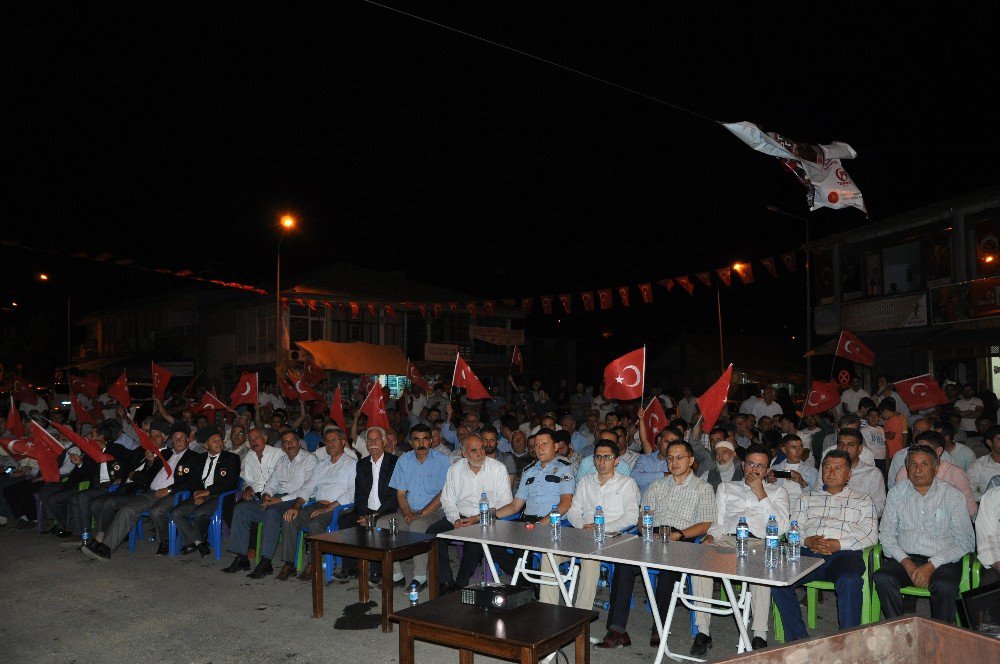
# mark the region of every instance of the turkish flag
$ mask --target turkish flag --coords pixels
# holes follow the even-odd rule
[[[98,380],[90,377],[81,377],[69,375],[70,394],[78,394],[82,393],[90,399],[94,399],[98,396],[100,384]]]
[[[466,308],[472,320],[477,320],[477,308],[475,302],[466,302]]]
[[[623,305],[627,307],[629,306],[629,296],[630,290],[628,286],[620,286],[618,289],[619,295]]]
[[[529,314],[531,310],[533,301],[532,298],[522,298],[521,302],[521,306],[522,310],[525,314]]]
[[[346,427],[342,401],[342,394],[340,385],[338,384],[334,391],[333,398],[329,413],[331,420],[338,424],[341,428],[346,430]]]
[[[733,366],[731,363],[722,375],[706,392],[696,399],[698,407],[703,416],[702,432],[710,432],[715,426],[721,413],[725,407],[728,397],[728,393],[731,382]]]
[[[27,444],[28,450],[27,454],[38,462],[38,466],[45,482],[56,483],[60,481],[59,465],[58,458],[63,452],[63,448],[46,432],[35,422],[31,420],[31,439]]]
[[[839,339],[835,355],[866,366],[872,366],[874,363],[874,352],[868,347],[855,335],[849,331],[843,330]]]
[[[91,413],[84,409],[80,403],[76,394],[70,394],[71,407],[76,417],[77,422],[81,425],[85,424],[89,424],[93,426],[97,426],[97,420]]]
[[[37,393],[33,390],[30,384],[24,381],[15,380],[11,392],[12,396],[20,403],[27,403],[31,405],[37,405],[38,401]]]
[[[54,422],[50,422],[63,436],[97,463],[101,463],[113,461],[115,457],[101,450],[95,442],[78,434],[68,427]]]
[[[277,381],[283,396],[285,400],[299,400],[299,394],[292,385],[285,378],[278,377]]]
[[[620,357],[607,365],[604,371],[604,386],[603,397],[610,399],[616,399],[626,401],[636,399],[642,396],[644,389],[645,357],[645,346]]]
[[[370,376],[364,374],[359,380],[359,386],[358,391],[362,393],[369,393],[375,382],[372,380]]]
[[[324,396],[308,385],[304,378],[298,375],[293,372],[289,372],[289,378],[292,382],[293,386],[298,395],[298,397],[304,401],[311,401],[322,400],[325,402]]]
[[[580,294],[584,307],[586,311],[590,312],[594,311],[594,304],[593,293],[589,291]]]
[[[819,381],[814,381],[803,405],[802,417],[819,414],[836,407],[840,402],[840,394],[836,383],[832,381],[827,382]]]
[[[305,364],[302,376],[303,380],[310,385],[316,385],[326,378],[325,371],[313,362],[307,361]]]
[[[425,394],[429,394],[432,390],[417,367],[409,360],[407,360],[407,374],[412,384],[422,390]]]
[[[191,409],[197,414],[207,413],[210,421],[214,423],[216,411],[224,411],[229,409],[217,396],[214,391],[206,391],[203,394],[200,402]]]
[[[18,437],[23,437],[26,433],[18,410],[14,405],[13,395],[10,398],[10,406],[8,412],[5,426],[6,430]]]
[[[0,438],[0,445],[7,453],[11,458],[17,461],[29,457],[27,444],[29,441],[21,436],[16,438]]]
[[[258,374],[255,372],[243,372],[239,381],[230,396],[231,400],[231,404],[233,408],[241,404],[257,405],[259,396],[259,387]]]
[[[676,282],[672,279],[667,278],[667,279],[660,280],[656,283],[658,283],[662,286],[669,292],[671,291],[675,283]]]
[[[913,412],[934,407],[948,402],[948,397],[931,374],[918,376],[894,383],[895,389],[909,409]]]
[[[513,349],[512,358],[512,366],[517,366],[522,374],[524,370],[524,365],[523,356],[521,351],[519,347],[515,345]]]
[[[653,298],[651,283],[642,283],[638,285],[642,299],[645,304],[648,304],[652,302]]]
[[[495,309],[495,302],[491,300],[487,300],[483,302],[484,313],[488,317],[493,317]]]
[[[707,272],[700,272],[695,275],[706,287],[710,287],[712,284],[710,273],[706,271]]]
[[[777,273],[775,261],[773,257],[761,258],[760,261],[768,271],[773,277],[777,277]]]
[[[601,310],[606,310],[612,307],[613,301],[612,303],[611,290],[609,289],[598,289],[598,299]]]
[[[453,375],[452,383],[453,387],[465,388],[469,399],[475,400],[480,399],[489,399],[490,395],[479,379],[460,355],[456,355],[456,363]]]
[[[122,375],[107,389],[107,394],[114,399],[126,409],[130,407],[131,403],[131,399],[128,387],[127,373],[123,371]]]
[[[797,265],[796,256],[795,252],[789,252],[791,253],[781,254],[780,256],[786,269],[791,272],[796,271]]]
[[[694,286],[690,281],[689,277],[685,276],[676,277],[676,282],[681,285],[688,294],[691,295],[693,294]]]
[[[661,431],[662,432],[668,423],[661,401],[657,398],[653,398],[650,404],[644,409],[643,416],[643,420],[653,442]]]
[[[731,285],[732,271],[731,267],[726,267],[715,270],[719,278],[727,287]]]
[[[552,296],[541,296],[542,307],[543,311],[546,315],[550,315],[552,312]]]
[[[369,392],[359,411],[367,416],[367,427],[377,426],[387,430],[389,429],[389,422],[386,412],[386,408],[384,396],[380,382],[376,381]]]
[[[165,392],[168,384],[173,374],[165,368],[158,365],[154,362],[152,365],[152,390],[156,399],[160,401],[164,401]]]
[[[733,266],[734,271],[739,275],[744,284],[749,284],[753,283],[753,273],[751,264],[747,263],[735,263]]]
[[[561,294],[558,296],[566,314],[571,314],[571,294]]]
[[[135,439],[137,440],[142,448],[152,453],[160,459],[168,477],[172,476],[172,471],[168,463],[157,446],[153,443],[148,434],[142,431],[140,427],[136,426],[134,421],[126,414],[126,423],[130,425],[135,435]]]

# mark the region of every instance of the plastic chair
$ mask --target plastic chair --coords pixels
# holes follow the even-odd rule
[[[214,560],[222,559],[222,514],[224,500],[242,490],[243,486],[243,479],[239,477],[236,489],[219,494],[219,501],[211,516],[207,534],[207,543],[213,551]],[[179,534],[172,517],[169,522],[169,556],[175,556],[179,554],[181,546]],[[191,495],[185,491],[180,493]],[[175,505],[179,503],[175,500]]]
[[[37,532],[41,534],[44,532],[45,516],[45,509],[42,500],[37,493],[33,494],[36,511],[36,516]],[[83,491],[90,488],[90,480],[85,480],[78,483],[78,491]],[[59,482],[65,483],[67,478],[62,478]],[[108,491],[116,490],[117,484]]]
[[[295,563],[297,571],[301,573],[305,566],[305,562],[308,556],[305,546],[305,537],[308,531],[305,529],[299,529],[298,534],[299,539]],[[330,524],[326,527],[326,532],[329,533],[339,530],[338,521],[341,512],[354,507],[354,503],[348,503],[334,508],[331,513]],[[325,564],[324,576],[327,583],[332,579],[334,567],[341,564],[341,557],[330,554],[324,554],[323,561]]]
[[[143,524],[143,519],[151,516],[148,510],[147,510],[140,514],[135,526],[129,532],[129,548],[130,552],[134,553],[136,549],[138,540],[144,539]],[[183,491],[174,495],[174,507],[181,501],[190,495],[189,492]],[[176,534],[172,532],[168,535],[168,550],[170,546],[169,541],[176,540]],[[168,527],[173,531],[175,528],[171,520]]]
[[[958,591],[962,593],[971,589],[971,570],[973,559],[973,553],[968,553],[963,556],[961,566],[961,574]],[[914,586],[904,586],[900,591],[902,595],[923,598],[930,598],[930,589]],[[871,609],[870,616],[873,623],[881,619],[881,607],[877,591],[871,591]],[[881,568],[882,547],[879,543],[874,550],[872,567],[873,573]],[[962,626],[960,616],[956,613],[956,624],[960,627]]]

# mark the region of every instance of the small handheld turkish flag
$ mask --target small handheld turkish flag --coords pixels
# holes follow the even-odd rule
[[[655,440],[658,435],[666,428],[668,422],[660,400],[654,397],[651,402],[644,410],[642,419],[651,440]]]
[[[81,405],[76,394],[70,394],[71,408],[79,425],[89,424],[95,427],[97,423],[96,418]]]
[[[298,395],[298,397],[304,401],[311,401],[324,400],[324,396],[308,385],[305,379],[297,374],[289,371],[289,379],[293,382],[293,386]]]
[[[126,409],[130,407],[131,403],[131,399],[128,387],[127,373],[123,371],[122,375],[107,389],[107,394],[114,399]]]
[[[523,356],[521,351],[519,347],[515,345],[513,349],[512,358],[512,366],[517,366],[521,374],[524,370]]]
[[[304,368],[302,377],[304,381],[310,385],[316,385],[323,381],[326,378],[325,371],[319,367],[313,361],[306,361]]]
[[[46,432],[35,422],[31,420],[31,439],[27,445],[29,456],[37,461],[44,480],[49,483],[56,483],[60,481],[59,465],[58,458],[62,451],[62,447]]]
[[[827,382],[819,381],[814,381],[803,405],[802,416],[804,417],[825,412],[837,406],[840,402],[840,395],[836,383],[832,381]]]
[[[82,393],[90,399],[97,398],[99,391],[99,381],[90,377],[80,377],[69,375],[69,381],[71,394],[78,394]]]
[[[160,450],[152,441],[148,434],[138,427],[129,415],[125,414],[125,424],[131,428],[131,431],[124,431],[128,436],[138,441],[141,447],[158,457],[162,464],[166,472],[167,478],[171,476],[173,471]]]
[[[102,463],[115,460],[115,457],[101,450],[95,442],[80,435],[68,427],[52,421],[49,423],[58,430],[63,436],[97,463]]]
[[[625,401],[637,399],[642,396],[644,389],[645,359],[645,346],[620,357],[607,365],[604,371],[604,386],[603,397],[610,399],[616,399]]]
[[[231,403],[233,408],[239,405],[245,404],[256,405],[258,401],[259,392],[258,375],[256,372],[243,372],[240,379],[231,395]]]
[[[894,386],[897,392],[909,409],[914,412],[943,404],[948,402],[948,397],[932,375],[926,374],[896,382]]]
[[[154,363],[152,365],[152,391],[157,400],[164,401],[165,392],[168,384],[173,374],[165,368]]]
[[[10,396],[10,406],[8,412],[5,426],[6,430],[18,437],[23,437],[25,434],[25,429],[18,410],[14,405],[13,396]]]
[[[13,460],[18,461],[29,456],[27,444],[29,441],[21,436],[17,438],[0,438],[0,445]]]
[[[224,411],[229,409],[217,396],[213,388],[212,392],[207,390],[203,393],[201,401],[191,409],[197,414],[205,414],[209,418],[211,422],[215,423],[215,413],[218,411]]]
[[[859,337],[848,331],[844,330],[840,335],[835,355],[866,366],[872,366],[874,363],[874,354],[872,350],[860,341]]]
[[[456,363],[453,375],[452,386],[466,389],[467,397],[472,400],[485,399],[490,399],[489,393],[478,378],[465,361],[460,355],[456,354]]]
[[[720,415],[726,404],[728,397],[728,392],[731,382],[733,366],[731,363],[720,378],[702,395],[695,400],[703,417],[702,432],[710,432],[717,422]]]
[[[345,419],[343,409],[341,386],[338,384],[334,392],[332,402],[330,409],[330,419],[339,425],[342,429],[346,429]]]
[[[38,395],[28,382],[19,380],[15,380],[11,390],[12,395],[19,403],[27,403],[31,405],[37,405],[38,401]]]
[[[284,399],[293,401],[299,399],[299,394],[289,381],[279,376],[277,381]]]
[[[379,381],[375,381],[359,411],[367,416],[367,427],[377,426],[387,430],[389,426],[384,397],[381,385]]]
[[[431,388],[424,378],[419,370],[414,363],[407,359],[407,374],[412,383],[426,394],[432,392]]]

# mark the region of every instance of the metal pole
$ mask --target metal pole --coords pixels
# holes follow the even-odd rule
[[[716,285],[717,305],[719,338],[720,358],[720,367],[721,371],[725,372],[724,351],[723,342],[722,319],[721,305],[720,292],[720,288],[717,281]]]
[[[281,344],[281,322],[280,271],[281,267],[280,254],[281,243],[285,234],[284,228],[282,229],[277,247],[276,284],[276,314],[275,337],[275,361],[277,362],[281,360],[280,348]]]
[[[71,330],[71,292],[67,291],[67,296],[67,368],[67,373],[72,360]]]
[[[805,218],[806,239],[805,244],[806,301],[806,342],[807,352],[812,349],[812,315],[811,296],[810,225],[809,219]],[[806,356],[806,385],[805,387],[806,395],[811,388],[812,378],[812,356]]]

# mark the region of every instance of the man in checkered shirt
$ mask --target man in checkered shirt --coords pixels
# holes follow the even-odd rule
[[[780,613],[787,641],[808,637],[795,589],[806,583],[817,580],[833,582],[837,598],[839,627],[844,629],[861,625],[863,575],[865,570],[862,550],[878,541],[878,529],[874,503],[870,496],[848,486],[852,467],[852,456],[844,450],[834,449],[827,454],[823,461],[821,487],[802,493],[791,517],[798,521],[803,543],[801,552],[803,556],[823,558],[823,564],[791,586],[771,588],[771,595]]]

